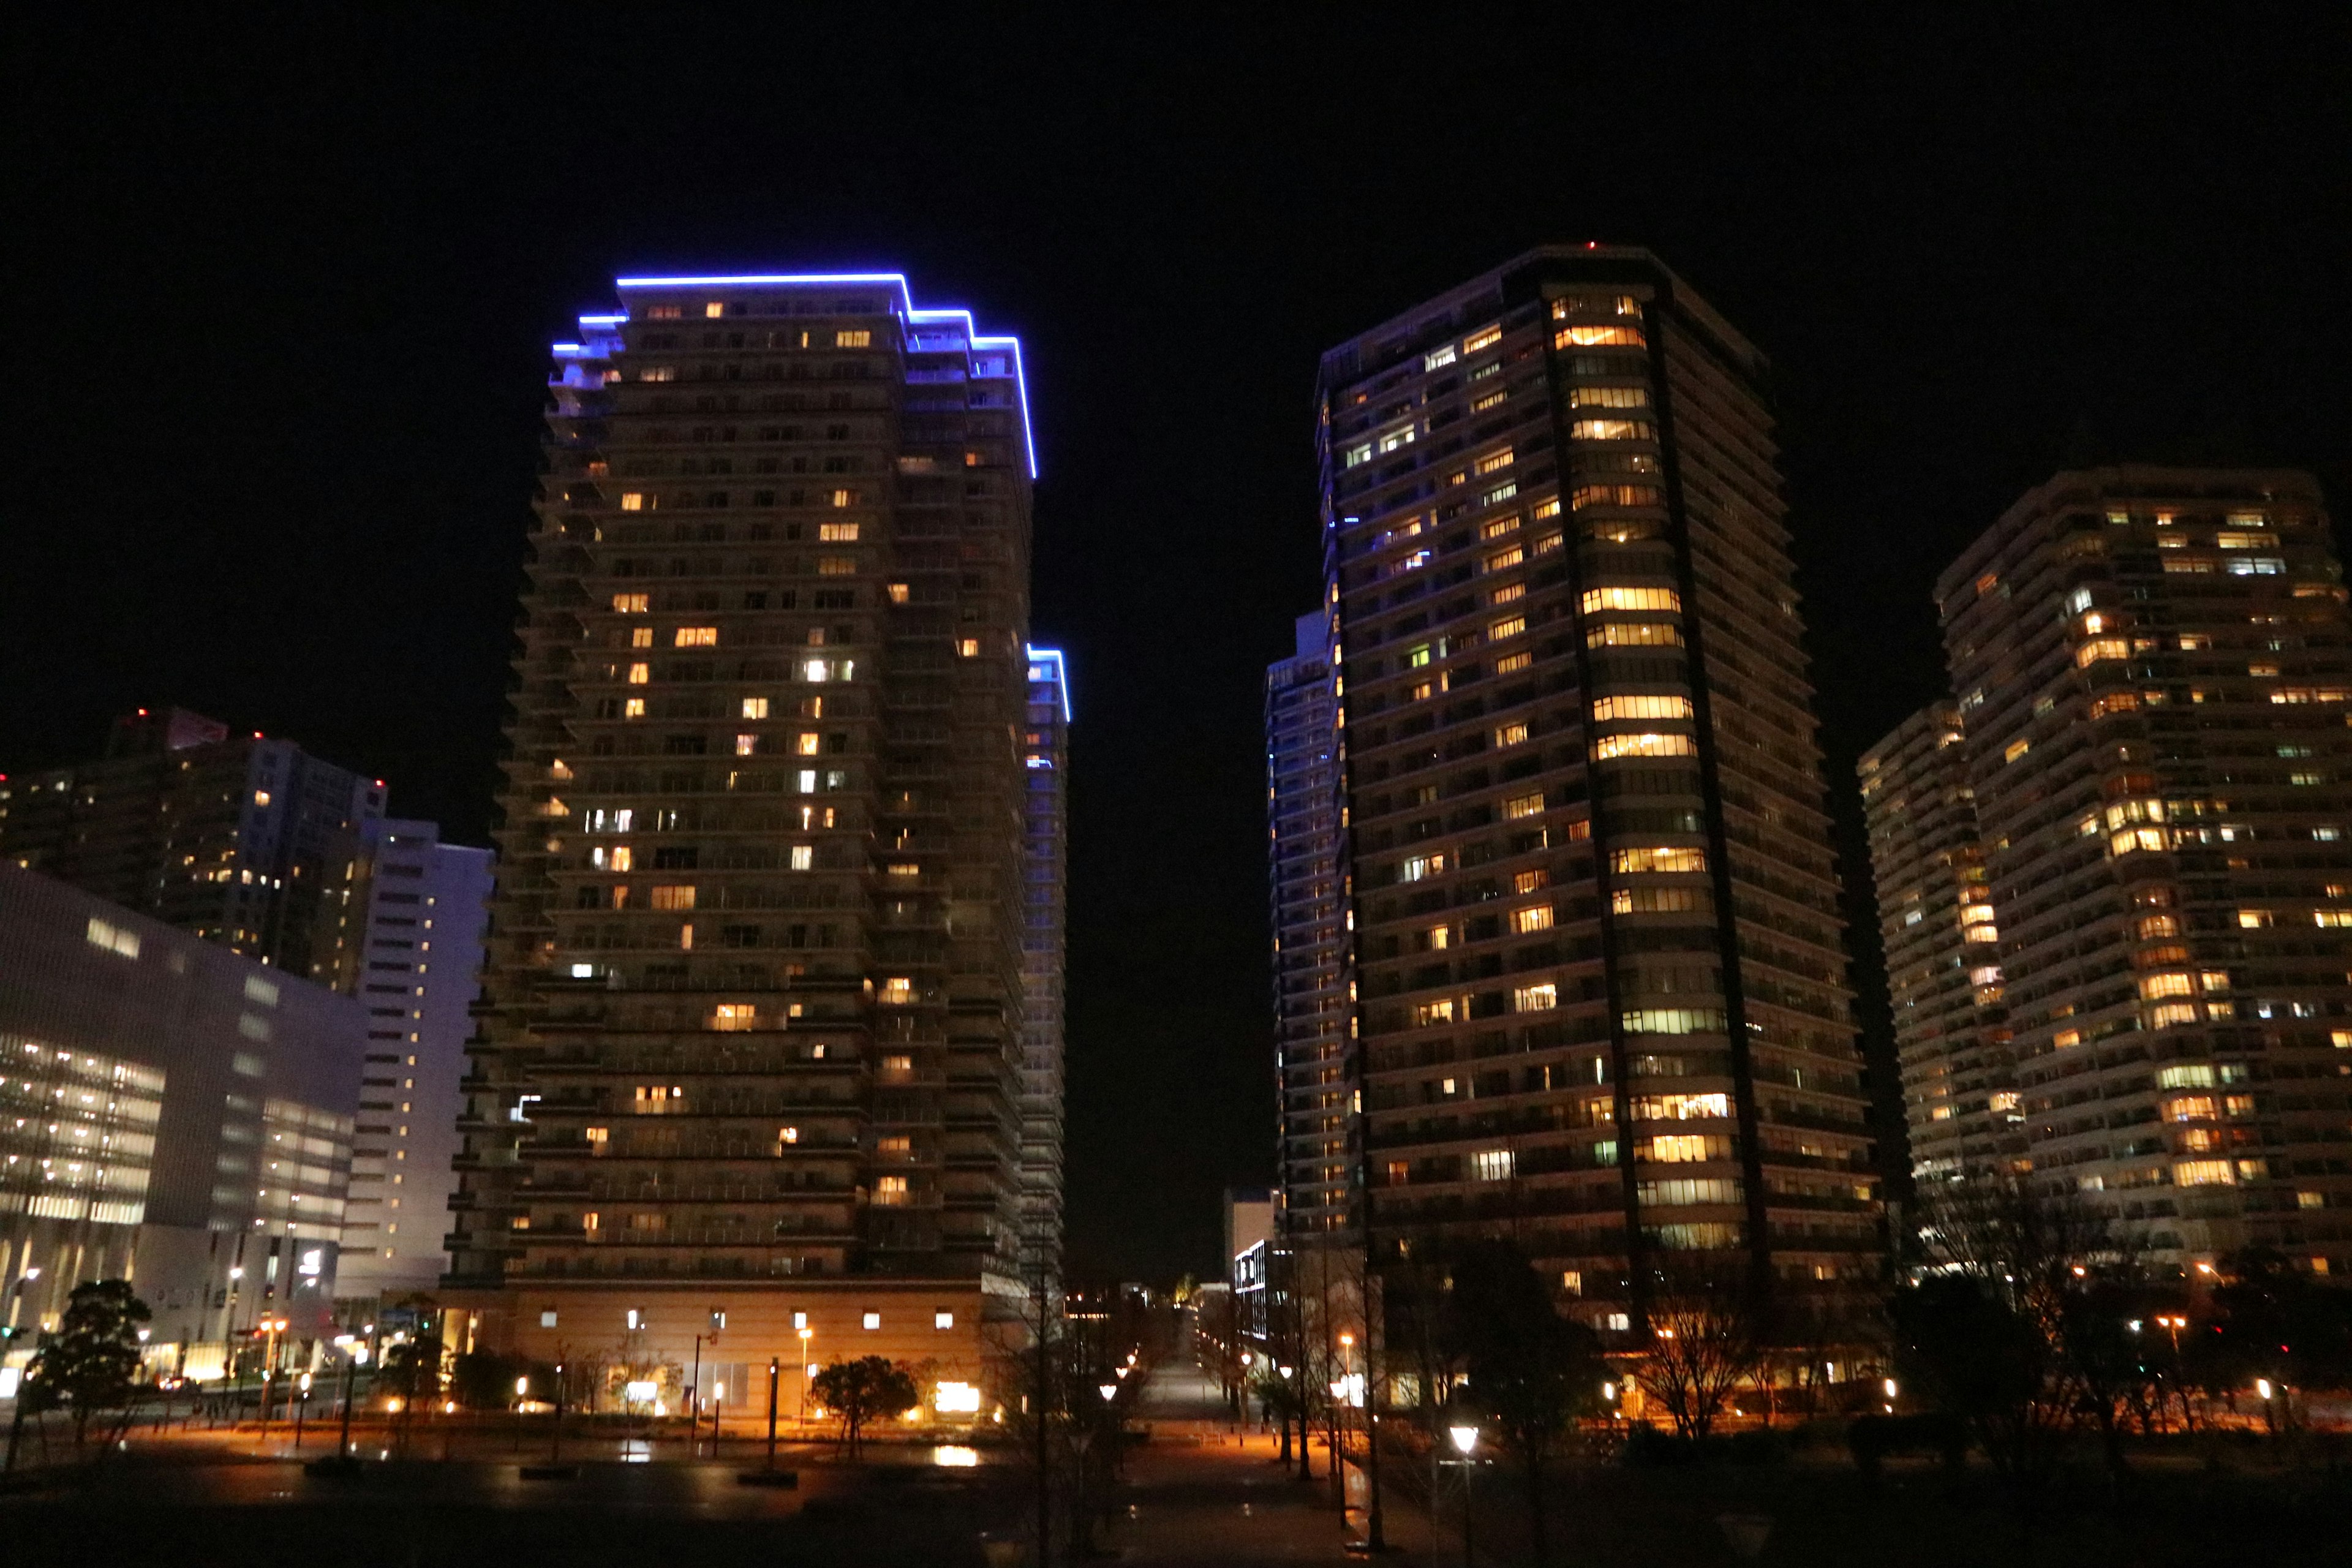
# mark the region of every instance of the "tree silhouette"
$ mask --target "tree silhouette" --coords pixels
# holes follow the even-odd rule
[[[152,1315],[126,1279],[88,1281],[74,1288],[58,1331],[40,1347],[26,1368],[26,1382],[41,1389],[44,1395],[32,1408],[61,1402],[72,1410],[77,1454],[83,1448],[89,1419],[97,1412],[128,1405],[141,1361],[136,1330]]]
[[[1542,1278],[1515,1246],[1500,1241],[1475,1244],[1454,1261],[1445,1336],[1466,1366],[1465,1402],[1482,1415],[1521,1471],[1529,1512],[1532,1561],[1539,1566],[1549,1560],[1545,1510],[1545,1467],[1571,1418],[1597,1406],[1602,1375],[1600,1342],[1590,1328],[1559,1316]]]
[[[880,1356],[869,1356],[832,1363],[818,1373],[809,1386],[821,1404],[835,1415],[847,1455],[854,1459],[858,1456],[865,1425],[875,1418],[898,1415],[918,1405],[919,1394],[914,1380],[906,1367]]]
[[[1652,1342],[1643,1353],[1638,1375],[1644,1388],[1665,1407],[1680,1436],[1704,1440],[1739,1385],[1756,1376],[1764,1354],[1758,1313],[1745,1279],[1718,1279],[1696,1269],[1661,1277],[1661,1289],[1647,1310]]]

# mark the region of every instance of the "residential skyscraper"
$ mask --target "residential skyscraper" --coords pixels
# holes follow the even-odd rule
[[[1990,879],[2030,1157],[2037,1184],[2084,1195],[2159,1258],[2188,1267],[2251,1243],[2275,1247],[2321,1270],[2352,1268],[2352,1163],[2346,1132],[2352,1027],[2352,625],[2316,482],[2301,472],[2124,467],[2063,473],[2021,498],[1937,580],[1937,593]]]
[[[1760,354],[1659,261],[1637,248],[1539,248],[1407,311],[1325,354],[1319,379],[1327,578],[1339,651],[1354,1041],[1348,1087],[1361,1093],[1373,1257],[1507,1231],[1604,1330],[1634,1331],[1658,1282],[1744,1279],[1786,1289],[1878,1271],[1882,1248],[1873,1150],[1848,1005],[1837,891]]]
[[[490,850],[441,843],[436,824],[379,817],[362,827],[369,860],[362,966],[355,992],[368,1011],[367,1042],[337,1293],[346,1300],[433,1289],[447,1266],[443,1242],[448,1225],[472,1006],[478,990],[493,867]]]
[[[360,950],[360,831],[384,811],[385,785],[310,755],[291,741],[230,735],[224,724],[181,709],[139,711],[116,721],[102,759],[0,782],[0,858],[30,868],[262,962],[336,989],[351,988]]]
[[[1023,752],[1026,770],[1024,805],[1023,1065],[1021,1087],[1024,1272],[1050,1289],[1060,1278],[1064,1181],[1065,980],[1066,947],[1067,762],[1071,710],[1065,658],[1060,651],[1033,647],[1026,651],[1030,666]]]
[[[1914,1180],[1922,1194],[1963,1179],[2013,1175],[2026,1167],[2024,1120],[2010,1045],[1998,930],[1958,707],[1943,700],[1915,713],[1860,759],[1858,769],[1869,837]]]
[[[1269,667],[1265,690],[1270,915],[1279,1128],[1276,1234],[1286,1247],[1335,1235],[1345,1226],[1357,1178],[1349,1137],[1346,1048],[1348,1012],[1344,985],[1345,873],[1339,862],[1339,790],[1328,616],[1319,611],[1297,619],[1294,655]]]
[[[900,275],[624,278],[620,310],[582,318],[578,341],[555,345],[544,483],[523,600],[498,890],[464,1141],[450,1280],[472,1333],[531,1355],[629,1332],[646,1358],[687,1366],[692,1339],[725,1323],[729,1355],[799,1365],[870,1352],[974,1369],[982,1319],[1018,1319],[1026,995],[1024,874],[1032,865],[1025,728],[1032,449],[1017,342],[979,333],[967,311],[915,309]]]

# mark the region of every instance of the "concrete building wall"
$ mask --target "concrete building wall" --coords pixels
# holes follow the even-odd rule
[[[363,1025],[357,1003],[35,873],[0,865],[0,1104],[49,1113],[0,1117],[0,1288],[18,1325],[52,1322],[77,1281],[128,1276],[155,1312],[150,1348],[202,1370],[217,1365],[231,1340],[262,1318],[288,1317],[293,1338],[314,1337],[329,1324],[348,1182]]]

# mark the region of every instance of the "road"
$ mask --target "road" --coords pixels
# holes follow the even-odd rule
[[[1365,1530],[1363,1477],[1350,1469],[1349,1506],[1343,1518],[1328,1480],[1303,1482],[1278,1462],[1276,1438],[1228,1424],[1219,1384],[1179,1335],[1179,1350],[1155,1370],[1138,1405],[1137,1419],[1151,1430],[1150,1439],[1132,1451],[1120,1502],[1106,1543],[1118,1551],[1121,1563],[1153,1568],[1346,1561],[1346,1542],[1361,1538]],[[1402,1568],[1429,1568],[1460,1562],[1458,1541],[1433,1531],[1419,1512],[1387,1499],[1383,1533],[1396,1552],[1381,1560]],[[1328,1474],[1326,1456],[1318,1448],[1316,1468]]]

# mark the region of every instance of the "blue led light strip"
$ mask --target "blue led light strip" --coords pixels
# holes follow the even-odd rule
[[[1051,679],[1060,698],[1065,722],[1073,721],[1064,653],[1057,649],[1039,647],[1033,645],[1024,647],[1029,661],[1049,663],[1053,669]]]
[[[970,310],[959,308],[919,310],[913,306],[905,274],[896,273],[697,275],[622,278],[615,280],[618,289],[803,285],[837,285],[887,284],[897,289],[901,314],[909,321],[961,320],[971,352],[1008,350],[1011,357],[1028,469],[1034,481],[1039,474],[1022,347],[1017,337],[1008,335],[982,336],[978,333]],[[584,315],[579,318],[582,326],[615,325],[630,319],[625,315]]]

